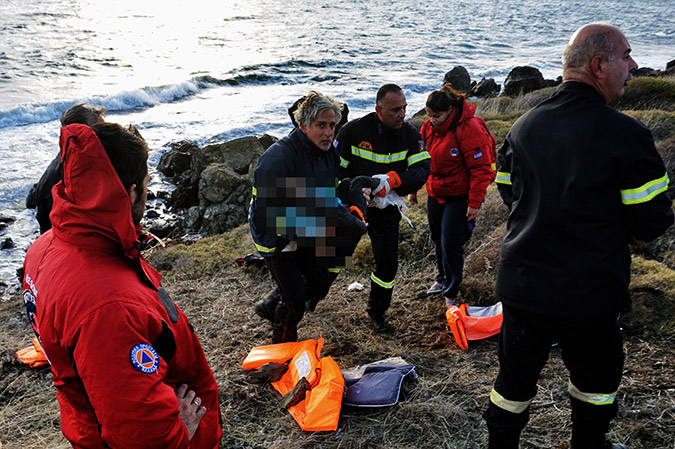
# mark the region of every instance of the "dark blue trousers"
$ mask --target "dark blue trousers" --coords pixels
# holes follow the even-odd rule
[[[462,281],[464,262],[464,245],[471,237],[475,224],[475,220],[467,221],[466,215],[467,209],[467,197],[449,198],[442,203],[431,197],[427,198],[427,212],[431,235],[435,248],[438,271],[436,281],[443,285],[443,295],[448,298],[456,298]]]

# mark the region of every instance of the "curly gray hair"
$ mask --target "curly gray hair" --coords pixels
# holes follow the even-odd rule
[[[319,117],[319,116],[324,110],[331,109],[335,112],[336,122],[339,122],[341,118],[341,114],[342,104],[331,97],[327,96],[315,91],[310,91],[294,113],[295,121],[300,125],[308,126]]]

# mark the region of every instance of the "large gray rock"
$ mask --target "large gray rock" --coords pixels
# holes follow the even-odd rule
[[[246,137],[233,140],[229,142],[199,147],[191,143],[183,142],[172,145],[172,149],[163,155],[159,165],[160,171],[171,178],[176,187],[166,203],[181,216],[179,227],[184,230],[198,232],[205,235],[211,235],[224,232],[246,221],[247,209],[251,195],[252,177],[258,159],[269,145],[277,141],[273,136],[264,135],[260,137]]]
[[[508,75],[504,84],[504,95],[514,97],[540,89],[545,87],[545,81],[540,71],[534,67],[526,66],[516,66]]]

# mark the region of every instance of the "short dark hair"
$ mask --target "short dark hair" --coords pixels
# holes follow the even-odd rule
[[[63,112],[60,120],[62,126],[66,126],[70,124],[84,124],[90,126],[95,123],[103,122],[106,109],[105,107],[96,107],[88,105],[84,103],[80,103],[74,105],[67,110]]]
[[[403,96],[403,91],[398,85],[394,84],[386,84],[379,88],[376,97],[376,104],[382,106],[385,98],[388,93],[395,93]]]
[[[451,107],[457,105],[457,100],[453,97],[443,90],[436,90],[430,93],[426,101],[425,106],[435,112],[444,112],[448,111]]]
[[[148,172],[147,164],[148,150],[146,142],[136,128],[131,125],[127,129],[116,123],[96,123],[91,126],[103,146],[110,161],[125,189],[135,184],[139,193],[143,192],[143,181]]]

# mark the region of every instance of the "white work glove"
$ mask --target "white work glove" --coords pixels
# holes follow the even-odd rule
[[[384,194],[380,194],[379,196],[383,197],[391,191],[391,187],[388,181],[389,177],[387,174],[378,174],[371,177],[379,180],[379,184],[372,192],[373,196],[377,195],[381,190],[385,189]]]

